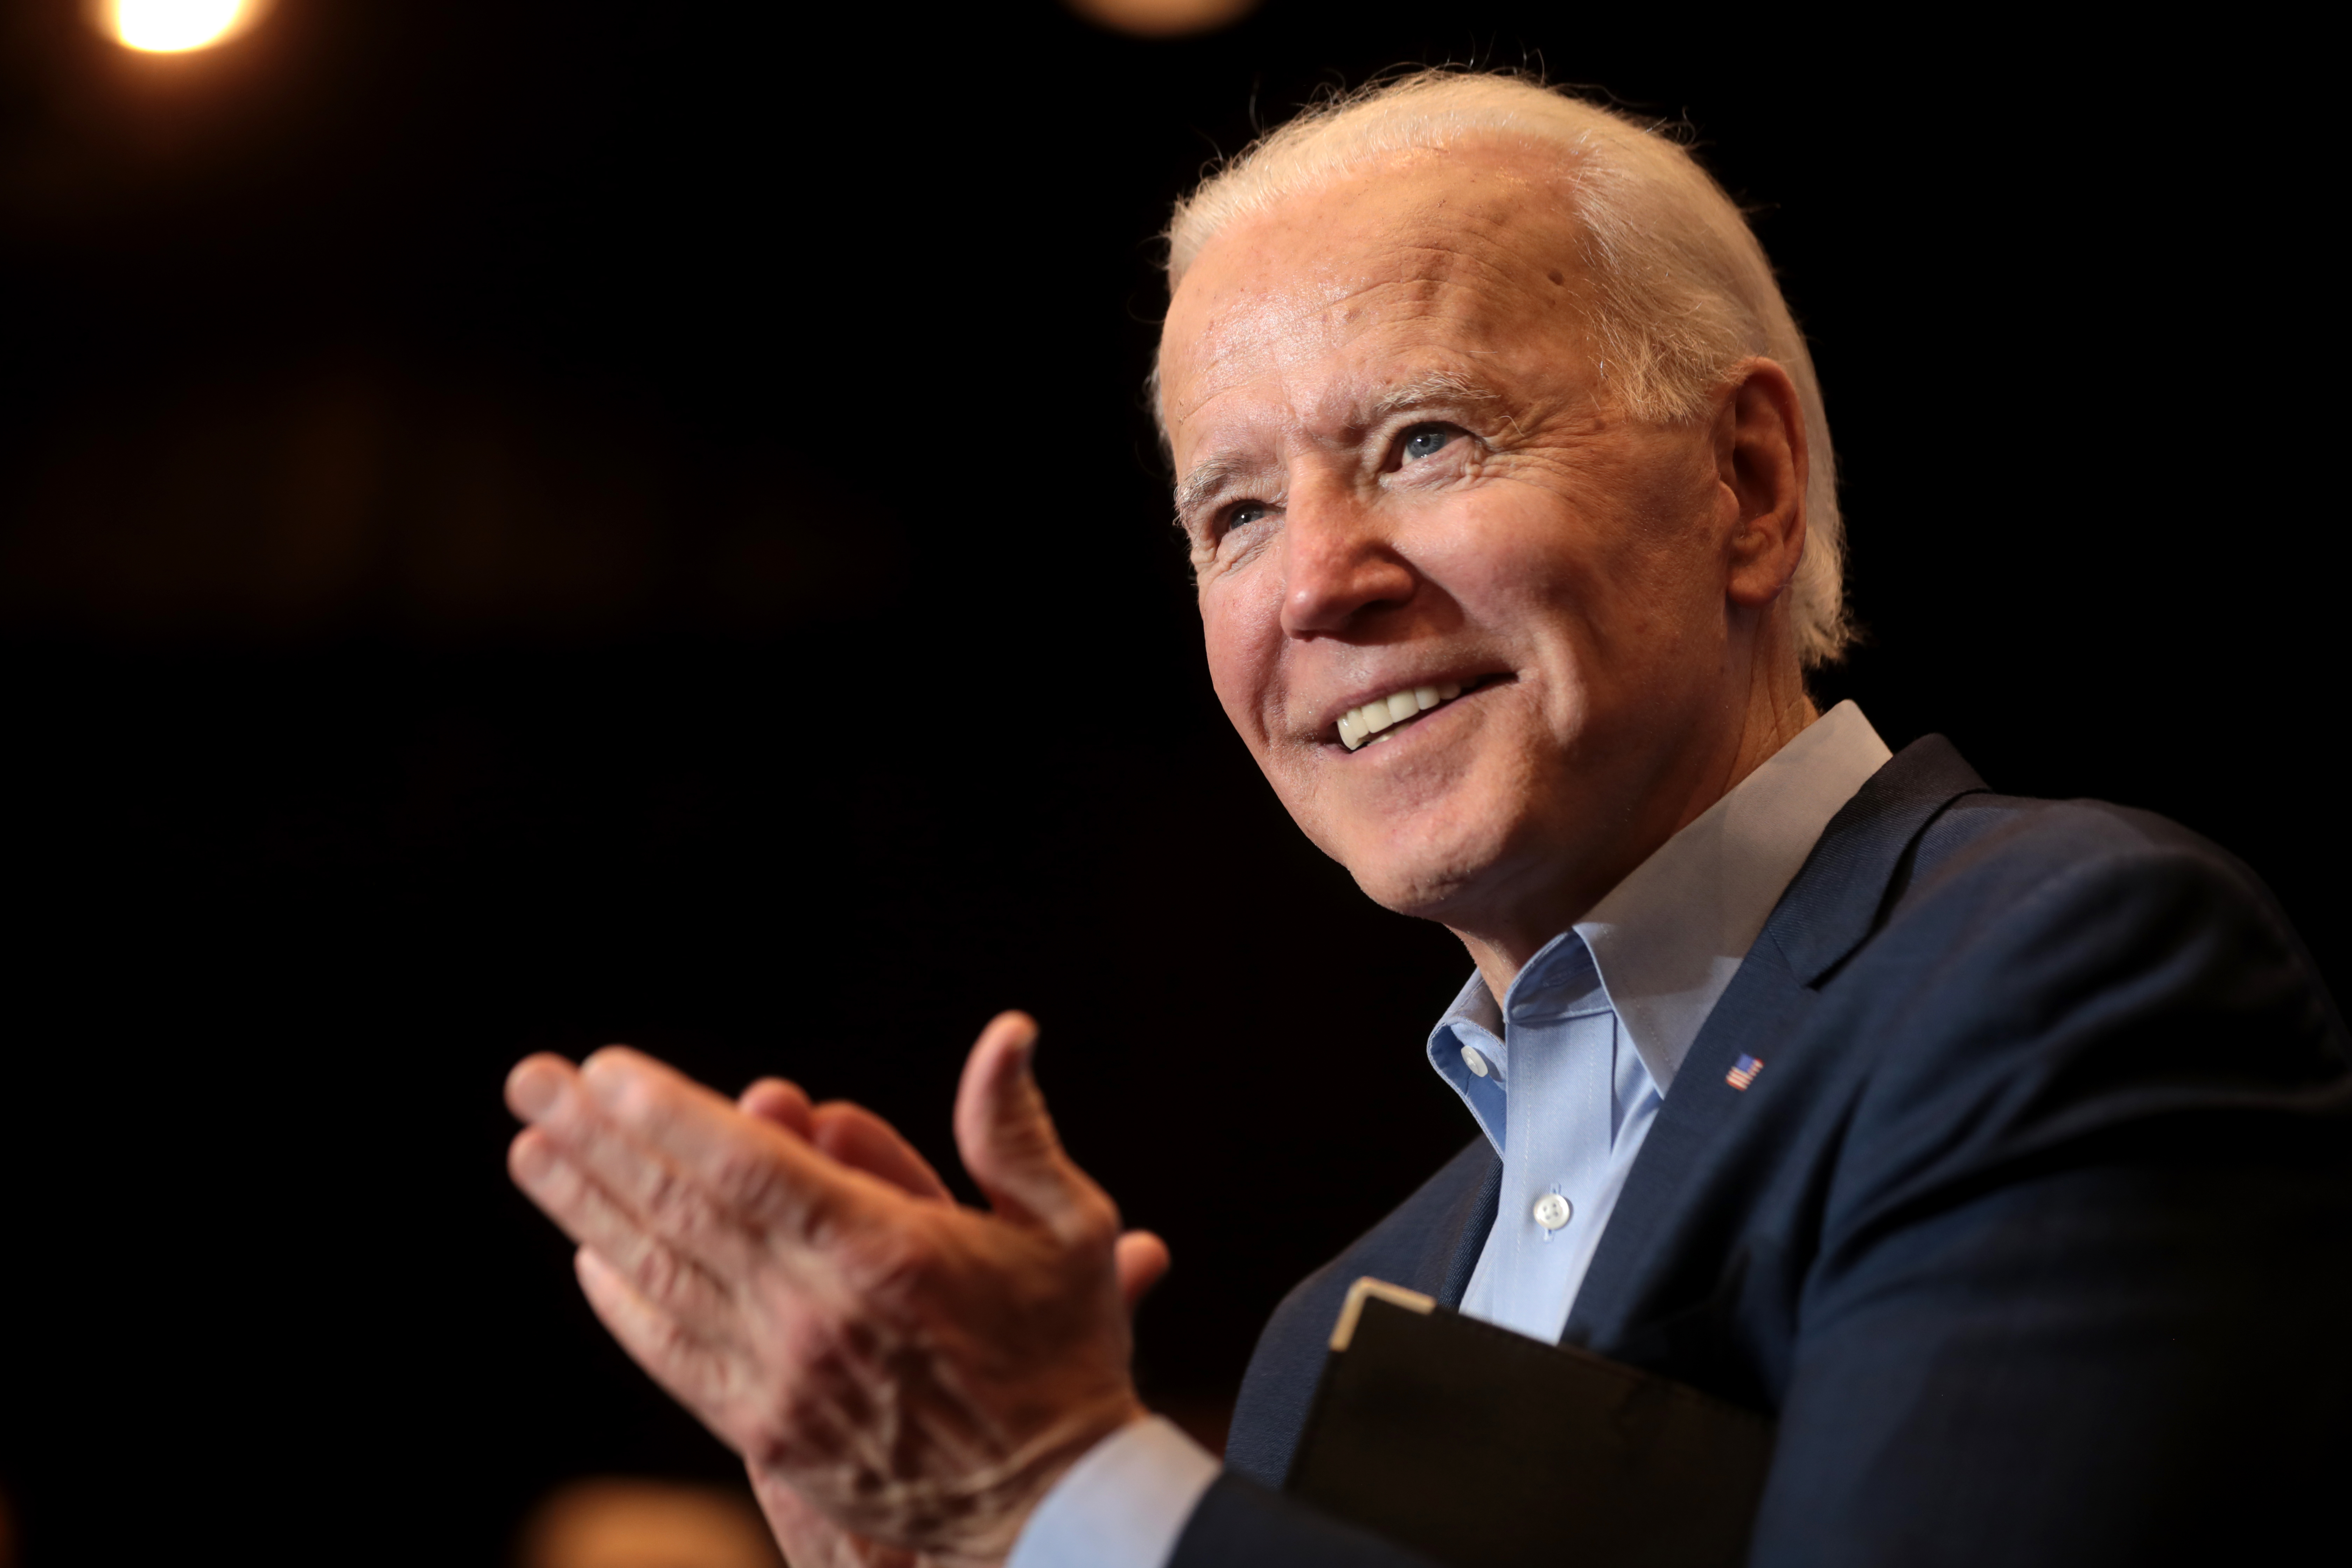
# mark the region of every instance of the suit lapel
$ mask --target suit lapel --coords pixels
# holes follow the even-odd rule
[[[1724,1122],[1740,1105],[1739,1094],[1717,1092],[1742,1054],[1769,1059],[1772,1042],[1785,1037],[1811,1009],[1813,985],[1867,940],[1886,909],[1890,887],[1912,844],[1950,801],[1986,785],[1944,737],[1929,735],[1887,762],[1832,818],[1694,1042],[1626,1180],[1562,1334],[1564,1342],[1590,1343],[1597,1325],[1619,1322],[1668,1215],[1682,1197],[1687,1173],[1715,1142]]]
[[[1226,1449],[1227,1465],[1270,1486],[1280,1484],[1326,1358],[1327,1342],[1349,1286],[1365,1274],[1430,1294],[1457,1306],[1496,1211],[1501,1163],[1482,1135],[1471,1141],[1439,1173],[1338,1258],[1300,1283],[1278,1307],[1259,1341],[1240,1391]]]
[[[1444,1225],[1433,1236],[1423,1264],[1410,1285],[1433,1297],[1448,1307],[1459,1308],[1483,1246],[1491,1233],[1497,1211],[1503,1167],[1501,1160],[1490,1153],[1479,1184],[1467,1189]]]

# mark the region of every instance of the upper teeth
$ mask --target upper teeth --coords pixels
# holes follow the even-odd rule
[[[1460,683],[1448,682],[1406,689],[1347,711],[1338,721],[1339,737],[1350,752],[1358,749],[1393,725],[1460,695],[1462,689]]]

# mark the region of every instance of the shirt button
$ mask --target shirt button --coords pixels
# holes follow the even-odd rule
[[[1556,1231],[1567,1224],[1572,1214],[1572,1206],[1567,1199],[1558,1194],[1547,1194],[1537,1201],[1532,1211],[1535,1221],[1548,1231]]]
[[[1494,1069],[1488,1059],[1474,1047],[1463,1046],[1461,1052],[1462,1058],[1468,1069],[1478,1078],[1485,1079],[1490,1077]]]

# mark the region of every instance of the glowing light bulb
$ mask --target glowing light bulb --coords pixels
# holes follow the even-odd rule
[[[111,6],[112,29],[118,40],[127,47],[145,52],[186,52],[221,43],[243,30],[258,7],[244,0],[115,0]]]

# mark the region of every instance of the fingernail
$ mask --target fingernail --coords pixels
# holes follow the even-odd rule
[[[543,1141],[543,1134],[525,1133],[514,1148],[510,1166],[518,1181],[528,1186],[537,1186],[551,1168],[552,1156]]]
[[[520,1065],[509,1079],[509,1099],[511,1108],[520,1115],[529,1120],[538,1121],[551,1110],[561,1094],[561,1076],[543,1063],[533,1061]]]

